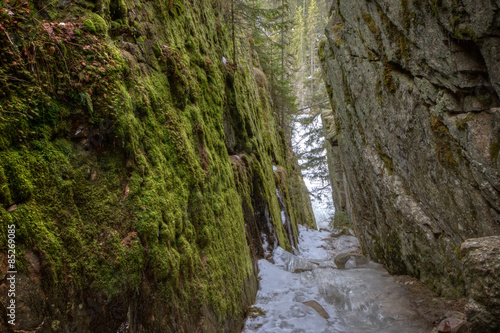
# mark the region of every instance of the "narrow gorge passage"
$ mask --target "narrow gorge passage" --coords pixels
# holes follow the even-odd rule
[[[407,332],[418,333],[431,331],[430,320],[423,320],[415,310],[415,305],[410,300],[408,291],[401,285],[381,265],[367,260],[361,253],[361,247],[351,228],[329,230],[333,225],[334,210],[331,204],[331,191],[328,185],[321,201],[312,195],[311,201],[319,231],[299,225],[298,247],[293,249],[293,254],[278,247],[270,254],[267,244],[265,250],[268,258],[258,261],[260,279],[256,302],[249,310],[249,317],[246,322],[244,333],[287,332],[301,333],[316,332],[339,332],[352,333],[373,332],[396,333]],[[297,121],[294,125],[294,145],[298,156],[304,156],[304,152],[313,151],[318,155],[325,154],[322,140],[316,142],[311,136],[311,129]],[[306,175],[316,175],[319,171],[319,166],[303,169],[305,183],[312,194],[325,187],[321,181]],[[318,116],[310,125],[315,128],[321,128],[320,120]]]
[[[500,323],[500,0],[0,0],[0,333],[192,333],[291,332],[396,333],[442,333],[499,333]],[[293,139],[295,121],[312,125],[305,154]],[[318,181],[321,189],[332,187],[326,196],[305,186]],[[332,207],[318,205],[317,197],[331,197]]]
[[[355,333],[370,332],[399,333],[403,332],[422,333],[431,331],[431,327],[416,313],[414,305],[409,300],[407,290],[395,281],[381,265],[371,262],[364,264],[359,254],[350,255],[342,260],[338,256],[336,261],[340,266],[345,265],[345,269],[339,269],[333,260],[336,256],[360,251],[358,240],[351,235],[338,235],[326,230],[319,231],[300,226],[299,247],[300,254],[294,255],[278,247],[271,258],[267,260],[263,259],[259,261],[260,288],[257,294],[256,304],[251,308],[250,315],[246,322],[244,333],[288,332],[301,333],[315,332],[319,333],[336,332]]]

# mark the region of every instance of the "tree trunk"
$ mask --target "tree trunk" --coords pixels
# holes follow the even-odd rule
[[[232,30],[232,35],[233,53],[233,64],[236,64],[236,56],[235,39],[235,30],[234,23],[235,25],[234,18],[234,0],[231,0],[231,12]]]

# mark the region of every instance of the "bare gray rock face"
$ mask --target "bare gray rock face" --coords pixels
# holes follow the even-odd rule
[[[468,318],[473,332],[500,332],[500,235],[466,240],[461,246],[462,261],[464,266],[464,276],[466,292],[469,300],[466,306]]]
[[[413,275],[443,295],[459,296],[464,294],[463,264],[460,258],[460,245],[465,239],[500,235],[500,178],[498,173],[500,144],[500,1],[478,0],[451,1],[365,0],[342,0],[334,2],[326,32],[327,39],[319,52],[323,60],[327,86],[334,112],[322,116],[328,137],[330,165],[336,210],[346,212],[355,226],[363,251],[369,259],[384,263],[392,273]]]

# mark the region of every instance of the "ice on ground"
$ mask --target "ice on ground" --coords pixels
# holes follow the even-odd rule
[[[317,264],[305,259],[298,256],[290,253],[284,250],[280,247],[278,247],[273,254],[274,265],[280,268],[290,272],[296,272],[300,270],[303,271],[307,270],[311,270],[319,266]]]
[[[331,259],[332,253],[326,249],[323,239],[330,237],[330,232],[313,230],[314,229],[307,229],[306,227],[299,225],[299,250],[303,258],[313,260],[320,260]]]
[[[278,246],[273,253],[274,264],[266,260],[259,260],[260,285],[255,306],[265,311],[265,315],[247,319],[244,332],[275,333],[279,332],[302,333],[323,333],[330,332],[353,333],[428,333],[430,329],[415,312],[404,288],[397,284],[382,266],[372,262],[362,267],[343,270],[333,268],[333,256],[358,249],[359,245],[356,238],[349,236],[331,238],[329,232],[309,230],[299,225],[300,233],[299,255],[294,255],[285,251]],[[302,303],[315,300],[309,304],[317,302],[328,315],[328,319],[324,318],[312,307]]]

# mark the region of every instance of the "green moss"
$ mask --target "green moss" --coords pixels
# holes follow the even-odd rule
[[[321,61],[324,61],[325,57],[325,53],[324,49],[327,41],[328,40],[324,39],[319,43],[318,50],[318,54]]]
[[[38,16],[29,19],[31,34],[21,42],[36,48],[36,53],[25,55],[19,68],[10,66],[17,54],[8,43],[5,63],[0,64],[1,74],[21,78],[17,86],[1,80],[2,107],[10,112],[0,122],[0,219],[19,226],[18,243],[21,253],[37,250],[43,258],[43,280],[49,290],[100,295],[111,303],[126,299],[140,287],[151,288],[152,297],[163,305],[152,309],[159,320],[142,324],[170,329],[176,312],[180,314],[182,325],[186,325],[188,314],[199,320],[202,306],[214,314],[215,326],[222,327],[243,315],[245,305],[240,301],[255,275],[250,248],[245,233],[247,219],[256,215],[243,212],[246,203],[254,214],[269,210],[279,245],[290,250],[297,237],[297,222],[314,226],[314,218],[294,157],[287,148],[283,134],[278,129],[265,87],[257,87],[247,67],[231,72],[209,59],[222,59],[222,49],[213,45],[230,45],[227,29],[215,29],[216,19],[210,3],[205,0],[197,6],[184,6],[180,1],[136,3],[122,0],[109,2],[109,15],[106,2],[97,10],[101,16],[70,2],[65,15],[78,14],[85,19],[73,26],[76,43],[62,25],[54,25],[54,34],[65,47],[52,53],[46,45],[52,45],[54,37],[47,33]],[[239,129],[236,148],[245,162],[246,178],[237,184],[238,173],[225,145],[223,119],[229,113],[232,126]],[[282,192],[291,224],[290,229],[283,228],[276,188]],[[53,295],[47,302],[60,308],[61,328],[66,324],[66,300],[61,307]],[[139,23],[130,28],[126,21],[132,12]],[[283,175],[277,178],[273,172],[273,165],[282,165]],[[261,198],[262,207],[252,207],[253,197]],[[60,22],[77,22],[54,12]],[[19,209],[9,213],[5,209],[15,202]],[[27,263],[20,258],[20,271],[26,272]],[[102,16],[113,21],[111,32]],[[192,27],[191,37],[186,40],[186,26]],[[248,55],[239,53],[238,58],[250,60]],[[0,240],[0,247],[5,250],[5,242]]]
[[[354,227],[348,216],[346,212],[342,211],[336,211],[334,216],[333,223],[332,227],[336,229],[344,229],[348,228],[353,229]]]
[[[380,31],[376,25],[372,17],[369,13],[364,13],[362,16],[368,27],[377,40],[379,37],[380,39]]]
[[[398,39],[398,46],[399,48],[397,52],[395,53],[399,56],[401,56],[404,60],[408,60],[410,55],[410,45],[408,40],[405,35],[400,35]]]
[[[128,9],[124,0],[117,0],[115,1],[111,1],[110,4],[109,9],[111,17],[114,20],[126,19],[127,15]]]
[[[343,21],[343,17],[340,9],[340,0],[337,0],[337,5],[336,7],[338,15],[342,18]]]
[[[0,205],[7,206],[11,204],[12,200],[9,187],[7,178],[5,174],[4,168],[0,164]]]
[[[392,66],[388,61],[384,62],[383,77],[384,86],[391,92],[395,92],[396,89],[394,80],[392,76],[392,72],[393,70]]]
[[[106,21],[99,15],[95,13],[89,13],[82,23],[85,30],[90,33],[95,34],[95,33],[103,35],[107,33],[108,27],[108,25]]]
[[[403,22],[405,30],[407,31],[410,29],[412,20],[411,19],[411,14],[408,7],[408,0],[401,0],[401,4],[403,13]]]
[[[106,35],[108,28],[108,24],[100,15],[93,13],[88,17],[93,21],[95,28],[96,32],[104,35],[105,33]]]
[[[380,7],[377,8],[381,21],[383,22],[385,29],[387,33],[386,34],[395,45],[397,48],[395,51],[395,55],[407,61],[410,55],[410,42],[404,33],[402,33],[396,25],[392,23],[388,16],[384,13]],[[378,42],[380,49],[381,45],[381,38]],[[405,25],[411,22],[409,21],[405,21]],[[410,29],[408,25],[407,30]]]
[[[344,24],[342,23],[336,25],[331,28],[330,32],[333,38],[334,44],[338,47],[342,46],[344,43],[344,41],[342,37],[342,29],[344,28]],[[332,54],[333,55],[334,55],[333,51]]]
[[[454,145],[453,140],[451,136],[447,127],[443,124],[442,119],[435,115],[432,115],[430,121],[430,128],[433,136],[434,146],[436,157],[441,165],[445,168],[449,170],[457,171],[458,165],[454,155]]]
[[[439,10],[443,11],[442,10],[444,9],[442,0],[431,0],[433,1],[429,1],[432,11],[433,12],[435,17],[439,19]]]
[[[474,113],[473,112],[469,112],[466,117],[465,117],[462,119],[457,119],[456,123],[455,124],[458,130],[461,131],[465,131],[467,128],[467,122],[471,121],[474,117]]]
[[[83,22],[83,26],[86,30],[87,31],[91,33],[96,33],[96,28],[92,20],[90,19],[84,19]]]
[[[470,28],[460,28],[462,29],[458,29],[454,30],[455,37],[459,39],[468,40],[478,41],[478,38],[475,32]]]
[[[498,159],[498,157],[500,150],[500,144],[498,139],[497,137],[496,141],[491,142],[489,148],[490,158],[496,163]]]

